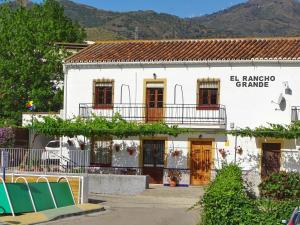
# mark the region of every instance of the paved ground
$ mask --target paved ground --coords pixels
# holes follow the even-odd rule
[[[65,225],[69,224],[76,225],[83,225],[87,224],[92,225],[148,225],[196,225],[199,220],[199,208],[187,210],[198,201],[203,194],[203,188],[195,187],[183,188],[179,187],[175,188],[164,187],[160,185],[152,185],[150,189],[139,195],[133,196],[100,195],[92,195],[91,198],[100,203],[107,209],[105,212],[66,219],[47,223],[48,224],[56,224]]]
[[[33,213],[29,213],[19,214],[14,217],[14,216],[9,215],[1,216],[0,214],[0,225],[13,225],[17,224],[19,225],[36,224],[51,220],[68,216],[81,215],[83,214],[97,212],[102,211],[105,209],[99,204],[82,204],[80,205],[63,207],[61,208],[46,210],[41,212]]]

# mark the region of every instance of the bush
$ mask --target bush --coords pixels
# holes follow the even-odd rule
[[[13,132],[13,129],[8,127],[4,127],[6,128],[0,128],[0,148],[5,148],[12,147],[14,143],[15,139],[15,136]]]
[[[262,197],[265,197],[278,200],[283,200],[299,198],[300,196],[300,174],[298,173],[277,172],[279,173],[274,173],[271,175],[259,185],[260,193]]]
[[[280,225],[283,219],[289,219],[295,207],[300,206],[300,199],[295,198],[294,200],[276,200],[272,198],[251,199],[248,195],[242,179],[242,173],[240,168],[235,165],[226,165],[218,172],[216,178],[209,186],[201,202],[203,209],[201,220],[201,224],[206,225],[211,225],[215,224],[222,225],[240,225],[244,224],[251,225],[261,224],[266,225]],[[287,180],[285,175],[279,177],[283,177],[286,179],[275,178],[271,181],[288,182],[291,187],[296,187],[294,184],[295,180],[298,176],[293,173]],[[267,183],[270,187],[271,178],[266,184],[266,180],[260,187],[265,187]],[[282,188],[278,188],[277,195],[281,196],[279,193]],[[284,193],[288,192],[287,190],[283,190]],[[268,194],[269,197],[272,194]]]
[[[281,200],[263,199],[259,199],[255,201],[256,205],[258,206],[260,210],[260,214],[258,215],[263,222],[267,225],[278,225],[282,224],[281,221],[285,219],[286,220],[290,219],[292,213],[294,209],[300,205],[300,200]]]
[[[242,176],[242,171],[238,166],[234,165],[226,165],[218,172],[215,180],[209,186],[203,198],[202,203],[204,207],[203,211],[201,224],[206,225],[214,225],[216,224],[221,225],[250,224],[259,224],[255,217],[257,209],[254,202],[246,195],[245,189],[243,185]]]

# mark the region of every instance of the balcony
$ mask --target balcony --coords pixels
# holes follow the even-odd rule
[[[291,120],[292,122],[299,121],[300,119],[300,106],[292,106],[291,115]]]
[[[162,121],[170,125],[178,125],[182,127],[211,128],[222,129],[226,129],[227,119],[225,106],[221,105],[216,106],[212,108],[207,108],[209,107],[199,109],[198,105],[188,104],[170,104],[164,105],[159,108],[154,108],[148,107],[144,104],[128,104],[124,103],[118,104],[114,104],[109,107],[102,108],[98,108],[94,105],[89,103],[79,103],[79,115],[84,118],[88,118],[92,116],[92,115],[99,116],[109,119],[116,113],[119,113],[124,119],[128,121],[145,122],[151,122]]]

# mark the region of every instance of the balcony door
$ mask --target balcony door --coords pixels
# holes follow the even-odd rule
[[[211,179],[211,173],[212,157],[211,159],[212,151],[212,142],[210,141],[196,141],[191,143],[191,184],[194,185],[205,185],[209,183]]]
[[[164,90],[163,83],[160,83],[156,84],[147,84],[146,91],[146,122],[154,122],[161,121],[163,120],[164,110],[163,108],[164,104]]]

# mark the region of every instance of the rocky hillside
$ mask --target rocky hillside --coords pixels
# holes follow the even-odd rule
[[[138,11],[122,13],[107,11],[98,9],[85,5],[75,3],[69,0],[59,0],[65,9],[66,15],[73,20],[77,21],[87,29],[89,39],[93,40],[100,39],[133,39],[138,35],[138,39],[156,39],[179,38],[221,37],[265,36],[295,36],[300,35],[300,3],[296,0],[252,0],[213,14],[200,17],[190,18],[181,18],[169,14],[159,13],[152,11]]]

